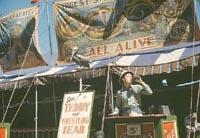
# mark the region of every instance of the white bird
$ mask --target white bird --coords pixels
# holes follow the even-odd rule
[[[85,67],[90,68],[90,66],[92,63],[91,59],[82,55],[78,54],[78,48],[76,47],[75,46],[72,50],[71,61],[73,61],[79,65],[80,65],[80,68],[84,68]]]

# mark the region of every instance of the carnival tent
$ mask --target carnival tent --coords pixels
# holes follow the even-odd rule
[[[198,36],[200,33],[192,14],[191,4],[186,0],[180,2],[160,1],[160,3],[144,1],[142,3],[135,1],[130,1],[126,3],[122,0],[116,4],[115,1],[101,2],[96,5],[92,3],[79,3],[78,7],[69,7],[70,3],[64,2],[54,2],[54,15],[55,29],[58,46],[58,61],[56,65],[50,64],[46,67],[34,67],[30,69],[24,69],[23,67],[16,73],[1,76],[0,81],[0,88],[2,91],[14,89],[19,89],[34,86],[31,84],[40,85],[47,85],[58,79],[63,80],[72,81],[82,79],[88,79],[106,76],[107,77],[104,103],[106,103],[106,94],[113,98],[109,73],[119,75],[123,70],[127,69],[138,75],[153,75],[165,73],[170,73],[188,68],[199,66],[200,60],[200,43]],[[73,46],[77,46],[82,50],[81,53],[87,55],[89,52],[93,60],[93,65],[89,68],[80,70],[78,64],[69,62],[70,56],[69,51]],[[52,55],[54,53],[49,53],[50,55],[46,55],[40,58],[42,62],[44,57],[44,59],[50,59],[55,62],[57,56]],[[136,8],[139,12],[143,9],[148,14],[140,18],[140,12],[136,16],[132,10]],[[25,53],[17,53],[21,63],[25,58]],[[20,19],[16,15],[16,20],[12,20],[12,24],[17,26]],[[4,63],[6,63],[8,57],[5,53],[4,59]],[[14,67],[20,68],[19,64],[14,64]],[[114,13],[112,8],[119,12],[118,14]],[[26,35],[28,28],[30,27],[24,27]],[[55,101],[55,90],[53,87],[54,99]],[[20,40],[26,41],[26,38],[21,38]],[[28,51],[29,44],[25,44]],[[32,49],[31,48],[33,54],[36,50]],[[101,52],[102,48],[104,51],[103,55]],[[30,54],[29,59],[34,55]],[[59,64],[65,62],[67,64]],[[11,52],[14,50],[7,50]],[[36,6],[35,9],[39,10]],[[116,16],[115,15],[120,15],[120,17]],[[115,26],[115,28],[109,28]],[[46,65],[44,63],[40,65]],[[52,48],[51,44],[49,47]],[[36,89],[35,96],[37,91]]]

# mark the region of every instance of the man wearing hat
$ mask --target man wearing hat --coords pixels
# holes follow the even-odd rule
[[[195,112],[185,117],[184,121],[186,129],[186,138],[196,138],[200,133],[200,123],[197,122],[197,113]],[[190,122],[191,120],[191,124]]]
[[[141,94],[148,95],[154,94],[148,84],[145,83],[140,76],[136,75],[135,75],[131,72],[126,70],[122,72],[119,78],[119,82],[122,86],[122,89],[117,91],[117,94],[114,111],[111,115],[115,115],[121,113],[122,116],[132,116],[143,115],[141,108],[140,109],[141,103]],[[133,85],[133,82],[137,83]]]

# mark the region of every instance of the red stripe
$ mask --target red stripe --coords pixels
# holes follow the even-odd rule
[[[39,2],[41,0],[31,0],[31,4],[33,4]]]

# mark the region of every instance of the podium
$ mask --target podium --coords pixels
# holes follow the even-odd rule
[[[153,115],[133,116],[117,116],[105,117],[105,125],[104,130],[106,138],[154,138],[164,138],[168,137],[179,138],[177,124],[177,120],[175,115],[169,116],[168,116],[164,114],[155,114]]]

